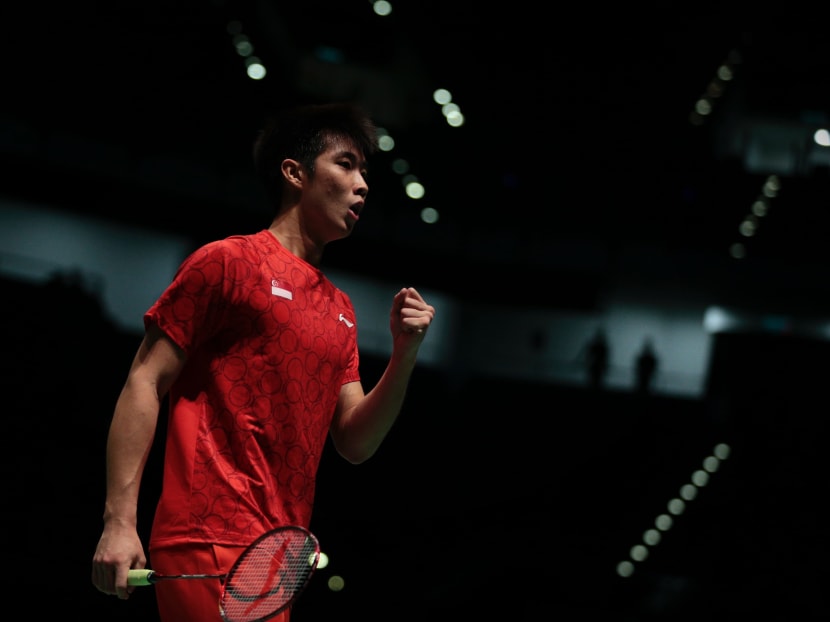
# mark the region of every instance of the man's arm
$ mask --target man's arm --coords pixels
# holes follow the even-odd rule
[[[104,528],[93,558],[92,582],[100,591],[126,599],[133,588],[127,588],[127,571],[131,568],[143,568],[146,563],[146,556],[137,532],[137,506],[142,475],[154,440],[161,402],[184,363],[184,356],[180,349],[157,328],[151,327],[148,331],[138,349],[116,404],[108,435],[106,454],[106,498],[103,518]]]
[[[376,452],[400,413],[411,376],[416,364],[418,350],[434,317],[435,311],[414,288],[403,288],[394,297],[390,317],[390,329],[393,341],[393,349],[389,362],[377,384],[365,395],[360,382],[348,383],[342,387],[335,416],[331,428],[331,436],[338,453],[351,463],[358,464],[370,458]]]

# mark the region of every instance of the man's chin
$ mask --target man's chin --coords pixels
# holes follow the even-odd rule
[[[355,227],[353,223],[351,224],[347,223],[344,227],[339,233],[336,237],[333,237],[332,241],[348,238],[352,233]]]

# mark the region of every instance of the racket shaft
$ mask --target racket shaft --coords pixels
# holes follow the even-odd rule
[[[221,574],[200,574],[178,575],[160,575],[154,571],[149,569],[129,569],[127,584],[133,586],[145,586],[154,584],[161,580],[174,579],[222,579],[227,575]]]

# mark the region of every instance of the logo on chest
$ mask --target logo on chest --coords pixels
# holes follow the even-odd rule
[[[278,279],[271,279],[271,291],[272,295],[284,298],[289,300],[293,300],[293,288],[287,281]]]

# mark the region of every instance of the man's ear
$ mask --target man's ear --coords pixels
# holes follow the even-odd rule
[[[291,159],[286,159],[282,161],[281,167],[281,171],[286,183],[297,188],[301,187],[303,180],[303,173],[302,166],[298,161]]]

